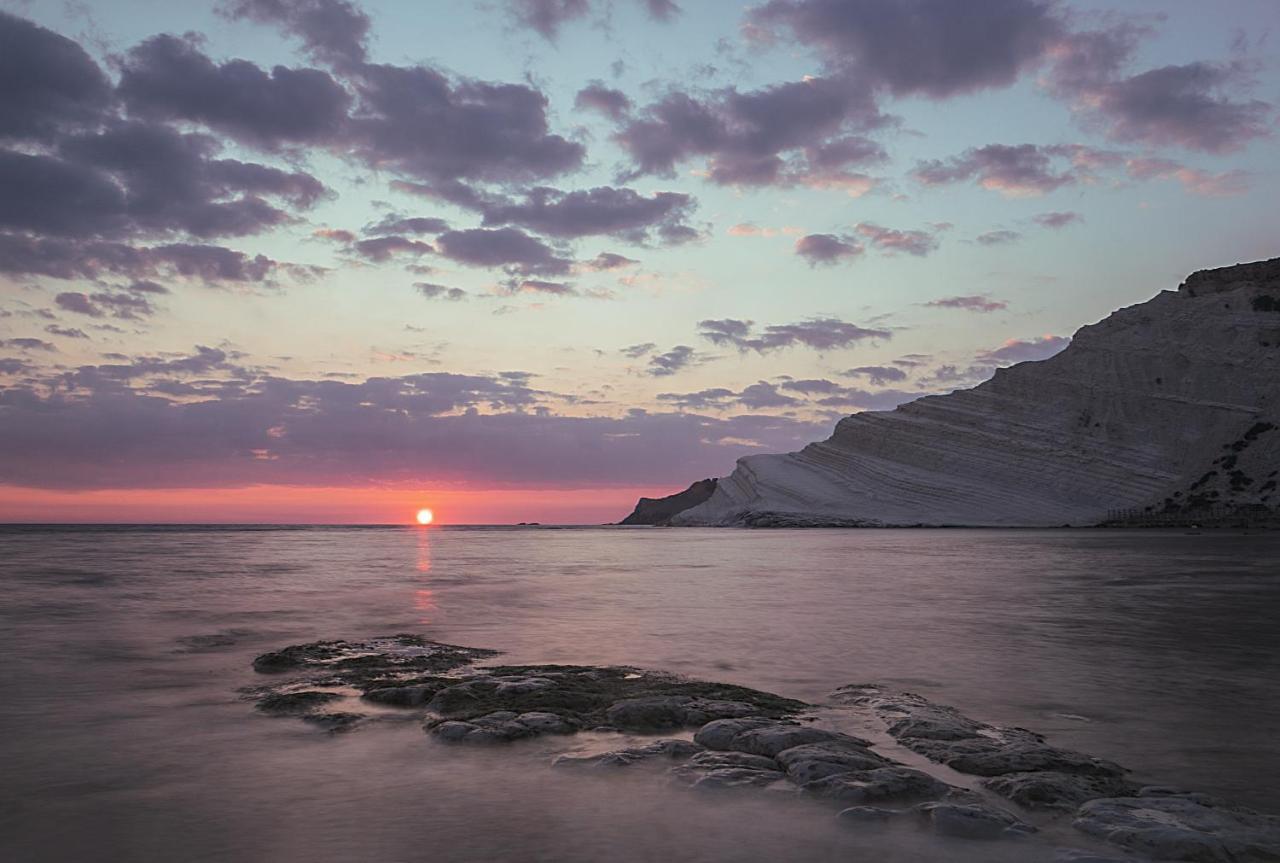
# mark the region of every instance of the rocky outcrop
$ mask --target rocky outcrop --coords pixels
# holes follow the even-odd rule
[[[660,498],[640,498],[632,513],[620,522],[621,525],[661,525],[669,523],[674,516],[709,499],[717,487],[717,479],[710,478],[697,481],[681,492]]]
[[[1079,330],[1067,348],[1052,358],[997,370],[992,379],[972,389],[922,398],[891,411],[859,413],[839,421],[832,437],[791,454],[745,456],[704,502],[670,516],[675,525],[818,526],[903,525],[1047,526],[1099,524],[1116,515],[1228,513],[1266,521],[1280,502],[1280,259],[1194,273],[1183,285]]]
[[[890,820],[950,839],[1032,842],[1047,834],[1062,839],[1062,829],[1047,830],[1070,814],[1082,840],[1091,836],[1138,854],[1123,860],[1179,860],[1197,863],[1260,863],[1280,857],[1280,820],[1205,795],[1132,782],[1117,764],[1053,746],[1031,730],[990,725],[917,695],[865,684],[842,687],[823,708],[757,690],[629,667],[541,665],[474,667],[494,652],[438,643],[412,634],[357,641],[327,641],[289,647],[258,657],[253,667],[274,682],[244,690],[267,716],[291,716],[332,734],[391,720],[421,721],[431,740],[445,746],[485,744],[516,755],[561,746],[551,764],[601,776],[616,772],[660,774],[676,785],[702,792],[745,793],[766,789],[829,807],[851,829],[873,830]],[[1116,863],[1118,859],[1075,848],[1058,847],[1053,859],[1068,863]],[[890,756],[894,743],[916,754],[911,764]],[[870,740],[823,724],[853,722]],[[1049,859],[1043,844],[1019,859]],[[623,742],[616,749],[598,751],[604,740]],[[521,744],[537,738],[540,745],[522,751]],[[983,778],[967,785],[957,773]],[[655,733],[691,736],[648,737]]]

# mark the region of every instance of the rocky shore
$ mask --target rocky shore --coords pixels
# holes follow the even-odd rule
[[[1175,860],[1199,863],[1246,863],[1280,859],[1280,819],[1184,789],[1143,784],[1117,764],[1053,745],[1034,731],[990,725],[920,696],[869,684],[843,686],[824,704],[810,704],[742,686],[691,680],[672,674],[623,666],[476,665],[496,652],[439,643],[414,635],[404,634],[358,641],[328,641],[291,646],[257,657],[252,667],[272,681],[241,690],[264,715],[295,717],[332,734],[398,720],[420,721],[430,740],[449,746],[510,746],[515,757],[523,740],[564,740],[551,766],[601,775],[615,770],[640,771],[698,791],[786,792],[827,807],[852,829],[871,830],[891,822],[907,822],[938,835],[963,840],[1007,840],[1027,843],[1028,859],[1102,863],[1125,860]],[[1077,840],[1063,841],[1060,826],[1069,823]]]

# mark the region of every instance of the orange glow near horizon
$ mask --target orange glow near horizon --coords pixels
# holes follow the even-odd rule
[[[432,510],[428,508],[422,508],[416,514],[416,520],[419,525],[426,526],[431,524],[434,520],[434,514]]]
[[[405,513],[418,513],[424,499],[432,501],[433,525],[538,522],[549,524],[598,524],[618,521],[630,512],[639,496],[661,496],[679,489],[658,487],[568,489],[487,489],[409,485],[387,488],[260,486],[219,489],[199,488],[66,491],[0,486],[0,523],[153,523],[406,524]]]

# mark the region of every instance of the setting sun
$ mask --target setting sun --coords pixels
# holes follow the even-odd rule
[[[419,525],[426,525],[433,523],[434,515],[431,509],[423,508],[418,511],[416,515],[416,520]]]

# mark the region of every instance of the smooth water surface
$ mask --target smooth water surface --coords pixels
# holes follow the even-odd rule
[[[217,528],[32,528],[0,527],[0,647],[5,698],[0,704],[0,859],[41,861],[264,860],[752,860],[785,859],[1016,860],[1027,852],[1005,846],[947,850],[911,832],[867,836],[839,826],[822,807],[746,794],[705,800],[636,776],[581,777],[545,766],[560,740],[485,751],[449,749],[428,739],[414,723],[383,724],[332,737],[300,722],[257,715],[237,689],[260,682],[249,666],[256,653],[306,641],[415,631],[445,642],[503,650],[503,661],[640,665],[756,687],[817,702],[843,683],[881,681],[952,704],[975,718],[1047,732],[1051,742],[1119,761],[1144,779],[1216,793],[1275,812],[1280,804],[1280,536],[1225,533],[929,530],[783,531],[625,529]]]

